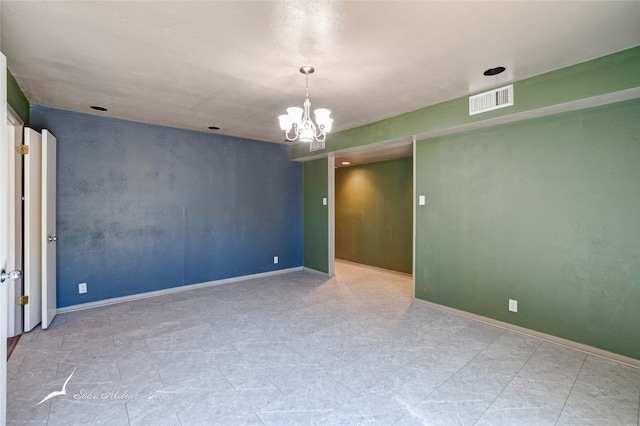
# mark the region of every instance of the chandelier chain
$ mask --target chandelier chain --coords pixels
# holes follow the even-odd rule
[[[310,96],[309,95],[308,83],[309,77],[309,72],[305,73],[306,82],[305,83],[306,93],[306,97]]]

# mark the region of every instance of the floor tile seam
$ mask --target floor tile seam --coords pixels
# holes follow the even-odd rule
[[[219,367],[215,367],[218,371],[225,379],[228,382],[232,389],[237,389],[237,387],[233,385],[233,384],[227,375]],[[277,389],[282,393],[282,391],[276,386],[267,378],[264,378],[273,386]]]
[[[412,417],[410,418],[416,418],[422,421],[423,425],[424,425],[428,424],[424,421],[427,419],[424,419],[422,415],[413,411],[413,409],[410,409],[401,417],[394,422],[393,425],[397,425],[398,424],[410,416]]]
[[[531,358],[531,353],[529,353],[526,359],[518,358],[507,358],[508,354],[502,357],[504,359],[496,358],[487,358],[476,360],[472,360],[464,367],[476,368],[480,368],[489,366],[493,364],[499,363],[503,365],[508,364],[515,366],[520,363],[520,367],[515,367],[518,369],[512,374],[519,374],[526,364]],[[482,355],[486,352],[484,351],[478,355]],[[525,354],[524,352],[521,354]]]
[[[572,386],[567,397],[564,402],[556,420],[555,425],[557,425],[566,407],[567,403],[573,392],[576,384],[588,357],[589,356],[585,356],[582,361],[581,364],[580,368],[577,373]]]
[[[347,390],[350,394],[347,399],[343,401],[338,403],[338,406],[341,407],[346,404],[359,397],[363,396],[366,392],[368,390],[375,386],[380,385],[378,384],[370,387],[365,390],[360,392],[353,390],[345,383],[341,381],[336,378],[328,371],[323,371],[323,376],[313,381],[312,383],[315,383],[319,381],[324,379],[328,379],[336,383],[340,386]]]
[[[197,345],[203,353],[209,353],[207,354],[216,353],[221,353],[219,352],[212,352],[211,350],[207,350],[201,343],[201,339],[197,339],[195,340]],[[230,353],[234,351],[226,351]],[[235,348],[237,353],[237,350],[234,346],[234,350]]]
[[[569,383],[569,380],[550,380],[538,379],[523,377],[518,376],[513,378],[516,380],[524,381],[530,383],[543,383],[560,385]]]
[[[460,369],[454,370],[444,370],[447,371],[451,371],[451,373],[448,377],[435,387],[429,393],[425,395],[423,399],[416,403],[413,408],[417,407],[418,405],[423,403],[432,395],[446,383],[458,372],[459,372],[461,368]]]
[[[482,351],[480,351],[464,365],[458,369],[444,381],[437,386],[418,403],[419,404],[425,403],[425,400],[431,396],[443,386],[447,383],[459,372],[464,368],[468,366],[470,362],[482,353]],[[485,346],[485,348],[492,344],[494,342],[501,336],[505,333],[504,332],[497,335],[490,343]],[[460,330],[452,335],[453,336],[457,334],[466,327],[465,327]],[[438,345],[433,348],[440,346],[444,341]],[[475,421],[477,422],[481,417],[481,416]],[[448,401],[451,402],[460,402],[458,401]],[[483,400],[477,400],[480,401],[485,401]],[[433,401],[436,402],[441,402],[439,401]]]
[[[438,370],[438,372],[444,371],[447,372],[452,372],[448,378],[435,388],[433,389],[431,393],[427,394],[423,400],[425,399],[439,388],[464,367],[465,366],[458,368],[450,370]],[[416,358],[416,359],[426,355],[432,352],[437,348],[441,346],[446,342],[448,338],[446,338],[439,342],[435,345],[429,348]],[[408,364],[402,368],[406,368]],[[454,335],[458,332],[451,334]]]
[[[474,356],[465,363],[459,370],[461,370],[466,367],[469,367],[473,365],[475,365],[471,363],[482,354],[483,354],[486,349],[494,343],[502,336],[506,333],[506,329],[504,331],[498,334],[491,342],[487,344]],[[457,334],[459,333],[455,333],[454,336]]]
[[[396,425],[406,417],[410,415],[419,419],[425,424],[425,420],[421,414],[414,411],[421,402],[412,405],[409,401],[407,397],[399,393],[393,393],[393,399],[397,402],[403,405],[403,409],[405,410],[405,414],[395,421],[393,424]]]
[[[581,402],[592,400],[593,398],[597,398],[599,400],[617,402],[634,400],[637,399],[633,397],[631,398],[623,396],[619,396],[599,395],[595,396],[586,394],[586,395],[574,396],[574,400]]]
[[[522,407],[502,408],[489,411],[494,412],[512,412],[521,411],[536,410],[555,411],[555,410],[541,406],[526,406]],[[479,422],[481,418],[477,421]]]
[[[208,352],[201,349],[203,348],[197,348],[199,349],[189,350],[175,350],[170,349],[158,350],[150,350],[149,353],[154,354],[165,354],[169,353],[184,354],[199,354],[203,355]]]
[[[160,373],[157,366],[154,361],[154,364],[153,362],[152,366],[154,370],[161,382],[163,387],[166,387],[167,385],[167,384]]]
[[[480,399],[471,398],[467,399],[463,399],[441,400],[422,401],[418,404],[445,404],[454,403],[456,404],[466,402],[488,402],[484,399]]]
[[[259,420],[262,425],[265,425],[265,423],[262,417],[260,416],[258,411],[253,411],[254,416]]]
[[[142,339],[144,342],[145,346],[149,352],[150,353],[152,353],[153,352],[149,346],[147,340],[149,338],[145,337]]]
[[[26,353],[24,357],[23,355],[19,362],[18,368],[15,370],[17,375],[21,374],[21,370],[26,357]],[[15,349],[14,351],[14,361],[15,359]],[[42,351],[46,353],[48,352],[46,351]],[[18,354],[20,353],[19,351]],[[7,363],[8,365],[8,360]],[[16,362],[15,360],[14,362]],[[17,350],[17,347],[16,348]]]
[[[120,363],[123,360],[121,359],[115,362],[116,365],[118,370],[118,377],[120,382],[124,381],[123,380],[123,375],[121,370]]]
[[[124,407],[125,405],[125,411],[127,415],[127,420],[129,425],[131,425],[131,417],[129,411],[129,402],[131,401],[125,401]]]
[[[301,409],[281,410],[277,410],[259,411],[253,412],[256,414],[260,413],[261,414],[287,413],[297,413],[318,412],[331,412],[336,410],[334,409],[329,408],[327,409]]]
[[[48,402],[48,407],[46,419],[47,419],[46,423],[48,426],[51,416],[52,402]],[[56,378],[58,374],[58,370],[60,367],[60,362],[58,362],[58,364],[56,367]]]
[[[412,362],[416,359],[423,355],[421,354],[416,356],[415,356],[408,361],[396,367],[386,371],[382,372],[382,377],[379,379],[373,379],[381,386],[385,387],[384,383],[389,377],[394,374],[408,366]],[[359,362],[363,359],[359,359],[347,365],[348,366],[355,363]],[[367,373],[366,369],[371,368],[366,366],[365,370],[359,371],[362,373]]]
[[[518,376],[518,375],[535,354],[542,344],[542,341],[539,341],[536,349],[532,351],[527,359],[518,370],[518,371],[514,373],[509,381],[496,396],[490,403],[480,416],[478,418],[474,424],[477,424],[487,412],[489,412],[491,408],[500,397],[506,390],[509,386]]]
[[[173,412],[175,413],[177,419],[181,426],[183,426],[185,423],[184,424],[183,419],[180,418],[180,413],[177,411]]]
[[[105,340],[109,341],[115,349],[115,342],[114,335],[112,334],[106,336],[102,336],[95,338],[84,336],[78,338],[65,335],[63,338],[62,346],[64,347],[66,342],[67,345],[74,343],[84,343],[89,344],[93,343],[97,341],[101,343]]]

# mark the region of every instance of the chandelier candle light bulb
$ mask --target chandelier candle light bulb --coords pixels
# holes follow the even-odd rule
[[[324,142],[327,134],[331,131],[333,120],[330,116],[331,112],[329,109],[321,108],[315,110],[315,123],[311,120],[310,113],[310,109],[311,103],[309,99],[308,86],[308,76],[315,71],[313,67],[309,66],[300,67],[300,72],[306,75],[306,96],[303,105],[304,108],[294,107],[287,108],[287,114],[278,116],[281,130],[283,130],[287,141],[293,141],[297,139],[301,142],[311,143],[315,140],[319,142]]]

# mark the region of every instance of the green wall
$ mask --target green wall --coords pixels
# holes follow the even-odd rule
[[[304,163],[303,178],[304,197],[303,201],[304,219],[304,252],[303,265],[308,268],[323,272],[329,273],[328,239],[329,227],[328,206],[322,203],[322,198],[328,198],[328,160],[327,158]]]
[[[7,101],[24,122],[25,126],[29,124],[29,102],[15,80],[11,73],[7,69]]]
[[[467,133],[429,139],[416,143],[416,194],[426,194],[427,206],[417,206],[416,229],[416,297],[640,359],[640,99],[515,123]],[[519,313],[508,313],[508,298],[519,300]]]
[[[423,108],[394,117],[363,126],[332,134],[327,139],[325,151],[309,152],[306,144],[300,143],[292,145],[291,158],[298,159],[360,146],[382,141],[402,139],[409,139],[414,135],[454,130],[459,127],[553,106],[560,104],[633,88],[640,86],[640,46],[596,59],[519,81],[514,82],[514,91],[515,105],[480,114],[468,116],[468,97],[459,98]]]
[[[336,169],[335,190],[336,258],[396,271],[412,274],[413,216],[413,159],[410,157],[401,159],[340,168]]]

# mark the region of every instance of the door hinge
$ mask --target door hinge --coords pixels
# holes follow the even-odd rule
[[[27,305],[29,302],[29,296],[25,295],[24,296],[20,296],[16,297],[16,305],[20,306]]]
[[[29,146],[27,145],[16,145],[16,153],[20,155],[25,155],[29,154]]]

